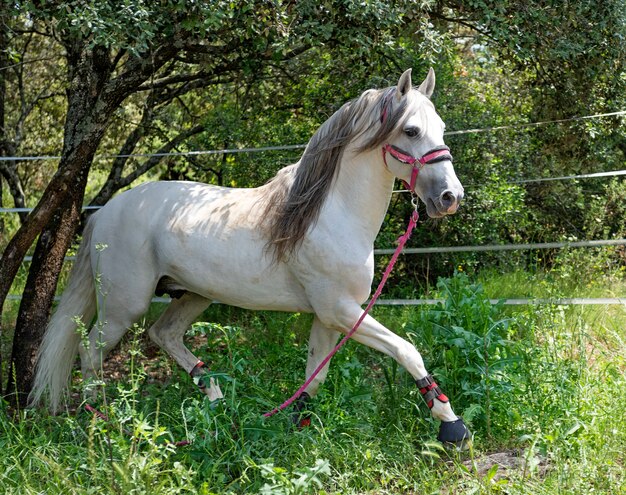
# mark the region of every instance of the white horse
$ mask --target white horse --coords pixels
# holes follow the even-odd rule
[[[30,402],[34,406],[47,394],[52,411],[57,411],[68,382],[75,355],[80,351],[83,378],[95,377],[106,354],[116,346],[129,327],[145,313],[155,292],[171,294],[174,299],[150,330],[148,335],[193,376],[212,401],[222,396],[217,383],[202,383],[203,364],[182,342],[187,328],[213,300],[249,309],[315,313],[308,346],[307,378],[333,348],[341,333],[349,331],[362,314],[361,305],[368,299],[373,279],[373,245],[389,205],[395,177],[407,181],[426,206],[428,215],[435,218],[456,212],[464,192],[443,141],[444,125],[430,100],[436,80],[433,69],[416,91],[412,86],[410,68],[401,76],[396,87],[368,91],[344,105],[321,126],[309,142],[299,162],[280,170],[272,181],[258,188],[234,189],[189,182],[157,182],[144,184],[118,196],[90,218],[65,292],[42,340]],[[367,315],[353,338],[396,359],[415,379],[434,416],[442,421],[439,438],[443,442],[462,443],[470,434],[428,372],[417,348]],[[301,401],[315,395],[328,370],[327,364],[302,394]],[[96,319],[85,346],[77,331],[76,316],[88,325]],[[419,156],[424,166],[412,166]]]

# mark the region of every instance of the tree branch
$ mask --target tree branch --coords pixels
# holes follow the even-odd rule
[[[168,88],[168,91],[163,92],[161,97],[158,100],[157,106],[162,106],[194,90],[205,88],[209,86],[233,83],[236,80],[233,78],[223,79],[216,75],[216,78],[212,80],[201,79],[189,82],[174,88]]]
[[[111,65],[112,65],[112,70],[116,70],[115,69],[123,57],[123,56],[127,54],[127,50],[125,49],[119,49],[114,58]]]
[[[160,163],[165,156],[153,156],[147,159],[142,165],[125,177],[120,177],[123,169],[129,158],[120,156],[116,158],[113,167],[105,184],[91,202],[90,205],[95,206],[99,206],[103,205],[119,190],[129,185],[139,177]],[[142,123],[130,134],[120,152],[120,155],[127,155],[132,154],[139,141],[144,134],[145,129],[153,119],[153,115],[149,114],[149,117],[142,119]],[[197,125],[192,128],[180,133],[174,138],[160,148],[155,154],[168,153],[187,139],[192,136],[201,133],[205,129],[203,125]]]
[[[132,182],[145,173],[156,166],[165,157],[161,156],[152,156],[142,164],[139,168],[120,180],[118,189],[129,186]],[[179,134],[174,138],[159,149],[156,153],[158,155],[168,153],[190,137],[204,131],[205,129],[204,125],[196,125],[196,126]]]
[[[0,174],[6,181],[9,187],[10,194],[13,198],[14,206],[17,208],[23,208],[26,206],[25,201],[25,196],[20,178],[16,170],[18,162],[12,162],[10,166],[4,162],[0,162]],[[29,213],[21,211],[17,213],[22,224],[25,220]]]
[[[165,88],[172,84],[184,82],[189,82],[210,77],[213,75],[203,71],[193,74],[179,74],[163,77],[159,79],[142,84],[137,89],[137,91],[142,91],[154,89]]]
[[[488,30],[479,28],[474,24],[472,24],[469,20],[456,18],[451,18],[444,15],[438,12],[429,12],[430,16],[444,21],[458,24],[468,28],[482,35],[499,44],[501,41],[494,37]]]
[[[217,169],[210,166],[205,166],[199,163],[196,156],[186,155],[184,158],[189,164],[198,169],[213,174],[217,179],[217,184],[222,187],[223,184],[223,169]],[[222,154],[222,166],[225,162],[226,154]]]
[[[94,206],[100,206],[106,203],[118,189],[117,185],[120,180],[124,168],[129,159],[128,155],[132,154],[140,140],[143,138],[149,125],[153,122],[155,115],[154,110],[152,105],[147,105],[145,110],[142,115],[142,119],[128,136],[119,151],[119,155],[114,160],[109,174],[105,183],[89,205]],[[152,100],[149,96],[148,101]]]
[[[174,37],[171,42],[158,48],[153,52],[144,53],[142,57],[132,57],[125,65],[126,70],[108,82],[103,92],[101,99],[106,108],[117,108],[126,97],[130,94],[137,91],[139,86],[145,82],[149,77],[157,71],[175,55],[179,49],[176,45],[180,42]]]
[[[0,67],[0,71],[8,70],[9,69],[16,68],[20,66],[27,65],[43,61],[48,61],[60,59],[64,57],[60,55],[54,56],[43,57],[32,59],[26,60],[12,64]]]

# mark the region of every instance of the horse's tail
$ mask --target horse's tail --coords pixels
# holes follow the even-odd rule
[[[90,257],[91,237],[95,215],[93,215],[84,230],[82,243],[80,247],[66,287],[59,304],[47,327],[39,350],[33,386],[29,396],[29,405],[36,406],[47,392],[51,411],[57,413],[63,395],[68,386],[71,372],[81,337],[77,330],[77,322],[78,318],[88,329],[96,312],[96,292]]]

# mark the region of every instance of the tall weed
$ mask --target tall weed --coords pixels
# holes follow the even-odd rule
[[[511,406],[511,396],[526,388],[527,376],[525,364],[533,358],[534,352],[528,341],[532,336],[526,320],[506,313],[503,304],[491,304],[481,285],[470,283],[469,276],[457,272],[453,278],[438,280],[437,289],[444,302],[419,312],[406,325],[407,337],[423,352],[427,366],[466,421],[483,436],[490,438],[496,435],[501,439],[514,433],[520,422],[519,414]]]

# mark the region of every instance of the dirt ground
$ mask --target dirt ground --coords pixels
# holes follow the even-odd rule
[[[485,477],[492,467],[497,465],[497,470],[493,478],[496,481],[510,478],[514,473],[516,477],[521,475],[525,477],[533,473],[543,478],[548,468],[547,461],[543,458],[535,456],[528,456],[524,451],[518,450],[508,450],[506,451],[480,455],[477,458],[464,461],[463,464],[471,472],[476,474],[481,478]]]

